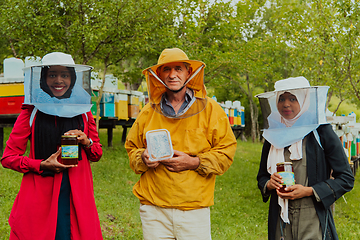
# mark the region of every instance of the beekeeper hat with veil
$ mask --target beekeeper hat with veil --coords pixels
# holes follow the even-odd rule
[[[275,90],[256,95],[259,100],[264,120],[263,137],[277,148],[283,148],[292,144],[293,143],[298,141],[315,129],[321,124],[327,123],[326,119],[325,110],[328,88],[328,86],[311,86],[306,78],[302,77],[295,77],[277,81],[275,84]],[[300,113],[291,120],[284,119],[277,108],[277,103],[280,95],[286,92],[288,92],[296,96],[301,108]]]
[[[153,109],[157,112],[161,114],[170,118],[186,118],[194,115],[202,111],[206,106],[207,102],[206,95],[206,91],[204,83],[204,73],[205,63],[195,60],[190,60],[184,52],[178,48],[164,49],[159,58],[157,64],[142,71],[146,78],[149,95],[149,101]],[[185,109],[173,116],[172,115],[168,115],[162,111],[161,100],[162,96],[166,91],[167,88],[171,91],[162,79],[159,77],[158,68],[165,64],[175,62],[183,62],[191,68],[192,74],[187,80],[179,91],[185,87],[192,89],[194,96],[190,102]]]
[[[39,110],[44,113],[51,115],[70,118],[90,111],[92,105],[91,102],[91,89],[90,85],[91,75],[91,66],[76,64],[75,63],[71,55],[59,52],[54,52],[47,54],[42,58],[41,63],[30,66],[25,66],[24,71],[25,76],[24,83],[24,91],[25,95],[24,104],[34,105]],[[62,66],[66,67],[70,74],[71,78],[71,83],[67,91],[61,96],[54,96],[46,81],[47,73],[52,66]]]

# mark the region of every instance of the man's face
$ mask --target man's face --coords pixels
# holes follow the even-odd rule
[[[170,89],[175,91],[180,89],[189,77],[191,72],[187,70],[184,63],[180,62],[176,62],[174,63],[170,63],[162,65],[161,70],[160,68],[159,75],[160,79],[164,81],[164,82],[168,87]]]

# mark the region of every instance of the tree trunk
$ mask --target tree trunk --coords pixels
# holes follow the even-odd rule
[[[107,70],[108,64],[107,66],[108,59],[108,55],[104,60],[104,71],[102,79],[102,82],[99,91],[99,95],[97,100],[96,103],[97,110],[96,115],[96,128],[99,133],[99,129],[100,111],[100,104],[103,92],[104,85],[105,83],[105,78]]]
[[[333,91],[331,88],[328,93],[326,105],[325,109],[327,109],[329,105],[333,92]]]
[[[221,75],[227,78],[232,82],[237,84],[242,92],[246,95],[249,101],[250,114],[251,122],[251,138],[254,143],[257,139],[260,139],[260,135],[258,119],[259,111],[256,104],[253,100],[253,96],[249,81],[249,77],[246,73],[246,83],[247,89],[243,88],[239,82],[234,80],[233,78],[225,75]]]
[[[123,83],[125,87],[126,90],[137,91],[141,84],[143,79],[141,78],[139,78],[136,83],[126,83],[128,82]]]
[[[251,136],[252,142],[255,142],[256,138],[256,124],[257,118],[255,118],[255,114],[254,103],[252,99],[252,95],[250,87],[249,78],[247,74],[246,76],[246,80],[248,91],[248,95],[250,111],[251,123]]]
[[[255,123],[253,124],[255,124],[256,140],[257,141],[261,140],[260,139],[260,132],[258,119],[259,115],[259,110],[256,104],[253,99],[252,97],[251,100],[251,101],[253,105],[254,113],[254,119],[253,119]]]

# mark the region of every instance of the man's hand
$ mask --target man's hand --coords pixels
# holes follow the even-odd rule
[[[189,155],[185,153],[180,151],[174,150],[174,155],[173,157],[169,159],[163,160],[159,163],[162,163],[169,171],[176,172],[180,172],[186,170],[193,170],[199,167],[200,161],[198,157],[192,157]]]
[[[146,150],[142,153],[141,157],[145,165],[150,168],[155,168],[159,165],[159,161],[152,161],[148,158],[150,157],[148,151],[147,147]]]
[[[61,152],[61,148],[59,148],[59,149],[56,153],[52,154],[49,158],[45,160],[40,163],[40,170],[48,170],[52,171],[56,173],[59,173],[68,168],[75,167],[78,165],[64,165],[58,162],[57,159]]]

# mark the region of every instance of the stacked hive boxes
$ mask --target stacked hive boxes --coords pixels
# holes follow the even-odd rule
[[[113,92],[103,92],[100,104],[100,116],[103,117],[115,117],[115,93]]]
[[[245,127],[245,108],[242,106],[240,101],[233,101],[235,102],[229,101],[225,101],[225,103],[219,103],[221,107],[222,107],[226,114],[229,119],[231,126],[238,126]],[[214,100],[217,98],[213,97]]]
[[[142,104],[141,104],[143,96],[143,93],[138,91],[131,91],[130,95],[128,97],[128,110],[129,118],[137,118],[138,115],[142,107]]]
[[[3,61],[4,67],[4,77],[0,77],[0,115],[6,115],[19,114],[21,111],[21,106],[24,101],[24,77],[23,73],[24,63],[21,59],[15,58],[8,58]]]
[[[327,122],[332,124],[333,128],[343,145],[344,150],[348,158],[350,165],[352,157],[358,157],[360,152],[359,144],[360,140],[360,123],[356,123],[356,116],[348,115],[350,116],[341,115],[343,116],[326,115]]]
[[[242,109],[241,102],[239,101],[235,101],[233,102],[234,112],[234,125],[237,126],[241,126],[242,124],[242,117],[241,119],[242,114],[241,107]]]
[[[119,90],[117,84],[117,79],[111,75],[106,75],[102,98],[100,104],[100,117],[114,117],[120,119],[127,120],[131,118],[134,119],[137,117],[140,111],[143,106],[144,98],[144,93],[137,91]],[[96,114],[96,101],[99,95],[99,90],[101,87],[101,81],[96,72],[92,76],[92,101],[93,105],[92,108],[92,112],[95,117]]]
[[[344,146],[344,148],[346,148],[348,152],[349,162],[351,159],[351,157],[357,157],[359,154],[359,149],[360,135],[359,137],[360,129],[360,123],[348,123],[345,128],[345,134],[343,138],[342,138]]]
[[[115,94],[115,114],[118,119],[127,119],[129,118],[128,107],[128,96],[130,95],[130,91],[124,90],[117,90],[117,91]]]
[[[233,126],[234,126],[234,109],[233,105],[231,101],[225,101],[225,112],[226,112],[229,119],[230,125]]]
[[[100,102],[100,114],[99,112],[100,117],[115,117],[115,93],[117,90],[117,79],[115,78],[111,75],[106,75],[105,78],[105,83],[103,89],[102,96]],[[102,81],[101,80],[96,72],[92,72],[91,84],[92,90],[92,103],[93,105],[91,109],[93,115],[95,116],[97,112],[97,109],[96,102],[98,99]]]

